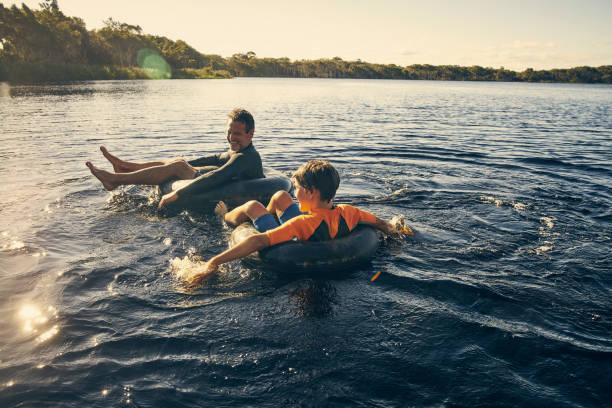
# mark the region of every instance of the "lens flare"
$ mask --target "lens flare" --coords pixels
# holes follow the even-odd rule
[[[149,48],[144,48],[139,51],[137,55],[137,63],[151,79],[171,79],[171,67],[157,52]]]

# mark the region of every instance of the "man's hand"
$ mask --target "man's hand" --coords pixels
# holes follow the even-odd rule
[[[158,205],[158,210],[160,210],[166,205],[175,201],[179,198],[177,193],[173,191],[173,192],[167,194],[162,197]]]
[[[196,286],[209,279],[213,274],[217,272],[218,268],[216,264],[211,261],[205,263],[203,272],[197,274],[187,279],[187,286]]]

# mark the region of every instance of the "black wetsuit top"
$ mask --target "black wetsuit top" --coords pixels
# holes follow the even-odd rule
[[[264,177],[261,159],[259,154],[251,142],[246,148],[239,152],[228,151],[220,154],[210,155],[187,162],[194,167],[201,167],[210,166],[210,170],[198,175],[192,182],[176,191],[179,197],[187,197],[204,192],[221,185],[234,180],[244,180],[260,178]]]

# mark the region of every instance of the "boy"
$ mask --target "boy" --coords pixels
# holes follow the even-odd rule
[[[329,162],[322,160],[311,160],[300,167],[292,177],[295,188],[295,195],[299,203],[299,207],[294,203],[292,197],[285,191],[276,192],[267,207],[256,201],[250,201],[228,212],[224,203],[220,202],[214,211],[223,217],[228,224],[235,226],[251,218],[255,227],[260,233],[252,236],[237,245],[210,259],[204,266],[204,272],[189,278],[188,283],[192,285],[199,283],[209,278],[221,264],[240,258],[267,247],[296,238],[301,241],[322,241],[346,236],[359,223],[367,223],[387,234],[396,236],[400,234],[394,226],[370,213],[349,205],[341,205],[334,206],[332,202],[340,182],[339,174]],[[275,215],[280,221],[281,225],[277,222]]]

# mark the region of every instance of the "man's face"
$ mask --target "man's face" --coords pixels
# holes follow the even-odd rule
[[[253,128],[247,133],[245,129],[247,127],[244,123],[237,121],[228,121],[227,135],[227,139],[231,150],[236,152],[241,151],[247,147],[251,142],[253,136],[254,130]]]

